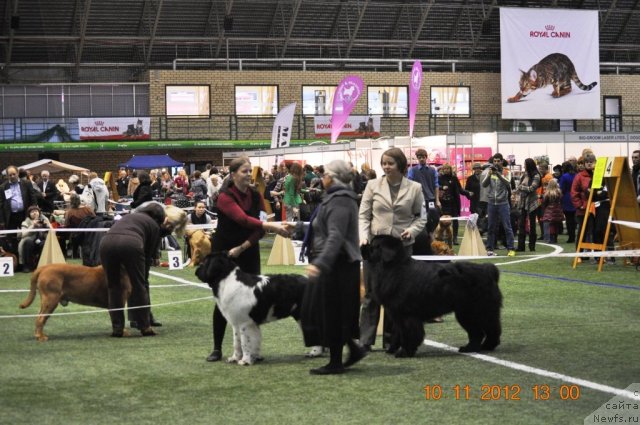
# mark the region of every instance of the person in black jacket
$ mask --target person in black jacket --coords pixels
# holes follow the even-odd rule
[[[38,188],[40,191],[40,196],[38,199],[38,203],[40,208],[44,213],[51,214],[54,209],[54,201],[58,199],[60,195],[55,183],[49,179],[50,175],[49,171],[43,170],[41,173],[41,179],[38,184]]]
[[[27,217],[27,211],[30,206],[37,205],[37,194],[31,182],[27,180],[20,180],[18,176],[18,168],[10,164],[5,170],[8,178],[9,179],[0,185],[0,229],[14,230],[20,228],[22,223]],[[5,249],[9,248],[14,254],[18,254],[18,246],[16,234],[9,234],[7,237],[7,245]]]
[[[138,173],[139,185],[135,190],[133,194],[133,200],[130,205],[132,209],[136,208],[146,202],[153,200],[153,195],[151,187],[151,180],[149,174],[145,171],[139,171]]]
[[[263,222],[259,220],[259,212],[264,209],[264,200],[261,194],[251,187],[251,165],[247,157],[240,157],[233,160],[228,166],[229,176],[223,184],[217,201],[218,211],[218,223],[212,245],[212,252],[227,251],[229,255],[244,272],[255,274],[260,274],[260,252],[259,241],[264,235],[266,231],[272,231],[286,237],[290,236],[293,226],[286,223],[274,222]],[[213,350],[206,360],[212,362],[222,360],[222,344],[227,322],[216,304],[213,314]]]
[[[461,212],[461,201],[460,196],[463,195],[470,199],[470,195],[468,191],[462,188],[460,183],[450,164],[446,163],[440,168],[439,181],[439,193],[442,215],[449,215],[454,218],[459,217]],[[459,220],[453,220],[453,244],[458,245],[457,241],[459,225]]]
[[[477,213],[479,217],[481,212],[479,208],[480,196],[480,176],[482,172],[482,165],[477,162],[472,165],[472,173],[467,179],[465,185],[465,190],[469,193],[470,197],[470,205],[469,210],[471,214]]]
[[[312,280],[305,295],[302,311],[302,326],[305,337],[305,344],[309,346],[320,345],[330,347],[330,360],[327,365],[309,370],[312,375],[323,375],[344,373],[345,369],[365,357],[366,351],[354,341],[359,337],[360,285],[360,260],[357,194],[349,187],[353,177],[352,169],[346,161],[334,160],[325,166],[323,182],[327,192],[312,219],[309,238],[305,238],[310,246],[310,264],[307,268],[307,274]],[[342,353],[344,344],[348,346],[350,353],[346,362],[342,363]]]
[[[123,198],[127,197],[127,193],[130,180],[126,170],[120,168],[118,177],[116,183],[117,193],[119,198]]]
[[[122,289],[120,279],[121,268],[125,269],[131,282],[132,291],[127,304],[131,307],[141,307],[131,311],[143,336],[152,336],[156,334],[151,325],[148,285],[149,271],[162,237],[171,234],[174,230],[179,236],[183,234],[187,219],[185,212],[173,206],[164,206],[158,203],[151,202],[139,208],[136,212],[125,216],[114,224],[102,239],[100,246],[100,258],[106,274],[109,291],[109,307],[113,330],[112,337],[121,337],[125,335],[124,328],[125,322],[122,301]]]

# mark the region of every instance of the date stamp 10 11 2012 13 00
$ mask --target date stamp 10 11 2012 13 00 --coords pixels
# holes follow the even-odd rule
[[[523,399],[532,399],[535,401],[558,400],[574,401],[579,400],[581,393],[580,386],[567,384],[555,386],[547,384],[538,384],[523,388],[521,385],[515,384],[497,385],[483,384],[479,388],[468,385],[457,384],[451,387],[445,387],[438,384],[427,385],[423,388],[424,394],[426,400],[435,401],[444,399],[494,401],[500,400],[515,401]]]

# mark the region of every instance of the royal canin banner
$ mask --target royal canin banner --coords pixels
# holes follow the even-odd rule
[[[150,139],[150,117],[131,117],[129,118],[78,118],[79,134],[81,140],[146,140]]]
[[[599,28],[597,10],[580,10],[524,8],[500,8],[502,119],[600,119]]]
[[[380,116],[351,116],[346,119],[338,136],[344,138],[375,138],[380,137]],[[314,116],[315,137],[318,138],[330,137],[332,134],[332,125],[330,116]]]

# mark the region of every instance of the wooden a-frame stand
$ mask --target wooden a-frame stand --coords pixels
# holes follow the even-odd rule
[[[634,187],[628,165],[628,157],[610,157],[599,159],[592,181],[591,188],[586,208],[586,212],[580,234],[576,252],[580,253],[582,249],[588,249],[605,252],[610,232],[611,220],[615,220],[635,222],[640,222],[640,211],[635,194]],[[583,242],[587,222],[592,205],[593,189],[602,187],[603,182],[609,191],[610,207],[610,212],[602,244],[596,243]],[[620,246],[624,249],[633,249],[640,248],[640,229],[616,225],[616,229]],[[605,258],[600,255],[597,270],[602,271]],[[575,256],[573,263],[573,269],[577,265],[579,257]]]

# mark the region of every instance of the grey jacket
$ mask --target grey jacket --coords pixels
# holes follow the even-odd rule
[[[324,274],[332,270],[338,256],[346,256],[348,262],[361,261],[358,233],[358,211],[357,196],[354,191],[349,188],[338,188],[335,192],[325,194],[319,208],[317,215],[313,221],[313,227],[312,264],[318,267]]]
[[[483,179],[481,183],[483,187],[488,187],[489,189],[487,193],[488,203],[494,205],[508,204],[510,200],[509,198],[510,194],[510,180],[505,177],[500,173],[495,173],[489,172]]]
[[[520,183],[517,189],[519,193],[518,209],[524,209],[528,212],[532,212],[538,208],[538,197],[537,190],[540,186],[540,174],[536,172],[531,180],[526,172],[522,178]]]

